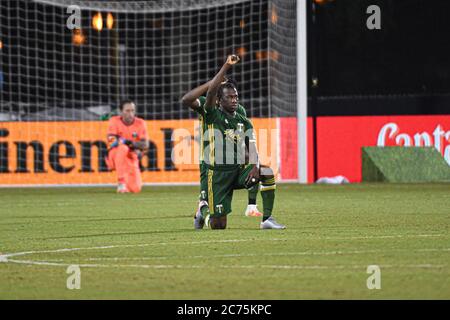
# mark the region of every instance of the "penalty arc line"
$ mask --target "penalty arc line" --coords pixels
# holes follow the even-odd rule
[[[115,245],[110,245],[93,247],[75,248],[66,248],[50,250],[27,251],[21,252],[4,254],[0,254],[0,262],[5,262],[12,261],[10,257],[22,256],[31,254],[52,253],[68,252],[84,250],[97,250],[118,248],[137,247],[157,246],[174,245],[191,245],[200,244],[223,243],[246,242],[251,241],[256,239],[227,239],[223,240],[198,241],[188,242],[173,242],[169,243],[165,242],[158,243],[144,244]],[[277,239],[258,239],[258,241],[289,241],[286,239]]]
[[[224,240],[202,241],[161,243],[143,244],[115,245],[80,248],[67,248],[51,250],[29,251],[20,252],[5,254],[0,254],[0,262],[9,262],[21,264],[56,266],[67,266],[75,264],[60,263],[47,261],[23,260],[9,259],[12,257],[22,256],[32,254],[70,252],[84,250],[97,250],[118,248],[143,247],[161,245],[161,246],[178,244],[183,245],[188,245],[209,243],[219,243],[246,242],[250,239],[226,239]],[[200,268],[205,266],[201,266],[159,265],[116,265],[94,264],[76,264],[82,267],[128,267],[151,268],[159,269],[164,268]],[[333,239],[355,239],[380,238],[419,237],[438,237],[443,235],[435,234],[423,235],[413,235],[369,236],[361,237],[335,238],[327,237],[322,239],[326,240]],[[288,269],[291,267],[294,269],[303,269],[311,267],[320,269],[321,268],[330,268],[327,266],[297,266],[266,266],[265,267],[276,269]],[[345,252],[334,251],[332,252],[321,252],[286,253],[285,255],[293,254],[302,255],[310,254],[321,255],[329,255],[346,254]],[[439,265],[435,266],[431,265],[413,265],[421,268],[424,266],[441,268],[446,266],[444,265]],[[288,241],[288,239],[263,239],[267,241]],[[256,266],[236,266],[233,268],[252,268]],[[363,253],[356,250],[353,254]],[[238,256],[236,255],[226,255],[223,257],[230,256]],[[436,250],[434,249],[421,249],[424,250]],[[353,253],[351,252],[347,252],[348,255]],[[260,268],[265,266],[259,266]]]
[[[165,242],[146,244],[113,245],[107,245],[94,247],[74,248],[67,248],[50,250],[30,251],[18,252],[16,253],[0,254],[0,262],[7,262],[10,257],[21,256],[31,254],[50,253],[67,252],[85,250],[96,250],[118,248],[137,247],[173,245],[193,245],[200,244],[223,243],[246,242],[255,240],[260,241],[288,241],[291,239],[285,238],[286,239],[273,238],[271,239],[231,239],[217,240],[203,241],[181,242]],[[402,238],[427,237],[441,237],[444,235],[438,234],[422,234],[418,235],[391,235],[369,236],[345,237],[309,237],[306,239],[323,240],[345,240],[368,239]]]
[[[234,242],[246,242],[250,239],[224,239],[226,240],[206,241],[181,242],[143,244],[115,245],[80,248],[67,248],[52,250],[30,251],[6,254],[0,255],[0,262],[8,262],[20,264],[56,266],[64,266],[77,265],[81,267],[101,267],[105,268],[118,267],[150,268],[157,269],[175,269],[186,268],[190,269],[203,268],[205,267],[192,265],[188,266],[178,265],[149,265],[141,264],[137,265],[127,264],[89,264],[63,263],[47,261],[23,260],[9,259],[12,257],[22,256],[31,254],[68,252],[84,250],[97,250],[117,248],[153,246],[158,245],[181,244],[227,243]],[[367,251],[352,251],[344,252],[340,251],[322,252],[300,252],[264,254],[260,255],[254,254],[241,255],[237,254],[219,255],[213,257],[235,257],[276,255],[280,256],[299,255],[332,255],[351,254],[368,253],[385,252],[378,250],[369,250]],[[305,265],[301,266],[297,265],[274,265],[244,266],[222,266],[233,268],[259,268],[282,269],[330,269],[353,268],[359,268],[362,266],[311,266]],[[441,265],[421,264],[423,265],[410,265],[396,266],[386,265],[382,267],[428,268],[443,268],[447,266]],[[417,251],[425,252],[426,251],[449,251],[449,248],[440,249],[433,248],[429,249],[418,249]],[[182,258],[204,258],[208,256],[193,256],[191,257],[179,257]],[[266,239],[269,241],[288,241],[285,239]],[[439,235],[415,235],[419,237],[428,236],[441,236]],[[116,261],[123,258],[109,258]],[[159,257],[161,259],[170,259],[170,257]],[[95,260],[95,258],[88,258],[88,260]],[[158,259],[158,257],[151,257],[149,258]],[[380,236],[384,238],[392,236]],[[136,258],[132,258],[128,260],[136,260]],[[102,258],[105,260],[108,258]]]
[[[57,266],[67,267],[73,265],[85,268],[132,268],[155,269],[204,269],[206,265],[158,265],[136,264],[79,264],[59,263],[42,261],[24,260],[10,260],[8,261],[21,264],[34,265]],[[367,265],[329,265],[331,266],[323,265],[221,265],[220,268],[235,269],[295,269],[300,269],[305,270],[309,269],[313,270],[324,269],[366,269]],[[431,269],[441,269],[446,267],[446,265],[419,264],[417,265],[380,265],[379,268],[408,268]]]
[[[412,252],[410,251],[419,252],[446,252],[450,251],[450,248],[428,248],[426,249],[419,249],[415,250],[407,249],[379,250],[367,250],[345,251],[328,251],[316,252],[312,251],[296,252],[281,252],[257,254],[233,254],[211,255],[180,256],[164,256],[142,257],[87,257],[78,259],[78,261],[135,261],[158,260],[185,259],[197,259],[220,258],[234,258],[278,256],[282,257],[293,256],[322,256],[345,255],[380,253],[388,253],[405,251]],[[47,259],[46,262],[63,262],[68,259]]]

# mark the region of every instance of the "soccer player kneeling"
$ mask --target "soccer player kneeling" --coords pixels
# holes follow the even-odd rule
[[[278,224],[272,216],[275,194],[275,182],[273,173],[270,168],[260,166],[256,149],[256,143],[253,132],[253,126],[250,120],[244,116],[236,112],[238,105],[238,91],[232,83],[220,84],[228,69],[239,61],[239,57],[231,55],[209,85],[206,101],[202,109],[198,112],[202,113],[204,124],[203,128],[204,158],[204,163],[207,169],[207,179],[202,180],[207,186],[201,186],[202,190],[207,190],[200,204],[200,208],[194,219],[194,227],[201,230],[205,223],[205,218],[209,215],[209,224],[212,229],[225,229],[227,224],[227,216],[231,211],[231,206],[233,190],[245,188],[251,189],[261,182],[261,194],[263,201],[263,218],[260,225],[260,229],[285,229],[284,225]],[[245,150],[245,136],[249,137],[249,164],[239,161],[246,152],[239,154],[239,150]],[[216,108],[216,95],[218,106]]]

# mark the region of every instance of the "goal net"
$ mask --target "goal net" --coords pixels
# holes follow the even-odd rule
[[[116,1],[42,0],[1,0],[0,5],[0,185],[73,185],[110,184],[115,182],[115,175],[107,170],[105,162],[107,118],[114,114],[120,101],[126,98],[136,101],[138,115],[147,121],[150,138],[150,149],[141,161],[144,183],[193,183],[198,181],[198,122],[194,113],[181,105],[180,100],[185,93],[212,78],[224,62],[228,54],[237,53],[242,61],[228,74],[237,84],[241,103],[261,133],[258,137],[263,160],[281,173],[280,121],[284,121],[284,128],[296,128],[292,121],[296,114],[296,65],[295,12],[296,0],[272,0],[250,1],[244,0]]]

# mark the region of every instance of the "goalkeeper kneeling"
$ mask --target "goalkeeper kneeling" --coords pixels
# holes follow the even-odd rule
[[[117,172],[118,184],[117,193],[126,193],[131,192],[136,193],[141,191],[142,185],[142,181],[139,162],[142,152],[148,149],[148,135],[146,125],[144,120],[135,116],[136,112],[136,106],[134,102],[130,100],[122,101],[119,107],[120,114],[110,118],[107,135],[108,143],[108,154],[106,161],[108,168]]]

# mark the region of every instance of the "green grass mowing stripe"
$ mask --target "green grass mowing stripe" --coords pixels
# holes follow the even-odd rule
[[[210,230],[192,231],[192,216],[196,206],[197,187],[177,187],[145,188],[140,195],[116,195],[112,188],[51,189],[3,189],[0,198],[7,209],[0,212],[0,251],[4,253],[37,250],[115,245],[152,244],[148,246],[60,253],[45,253],[14,258],[18,260],[65,260],[58,262],[126,265],[122,267],[83,268],[82,290],[73,293],[65,288],[66,278],[65,267],[0,263],[0,298],[180,298],[185,299],[200,298],[287,298],[449,298],[449,255],[445,250],[448,246],[449,184],[398,185],[363,184],[344,186],[312,186],[282,185],[278,188],[274,215],[289,228],[284,232],[258,231],[258,220],[242,217],[246,201],[246,192],[236,192],[228,230],[215,232]],[[367,276],[365,265],[378,264],[382,267],[383,288],[377,294],[364,287]],[[158,255],[168,259],[138,260],[147,257],[152,258]],[[111,260],[87,260],[92,259],[122,258],[118,262]],[[158,264],[169,268],[151,267]],[[184,245],[171,245],[176,242]]]

